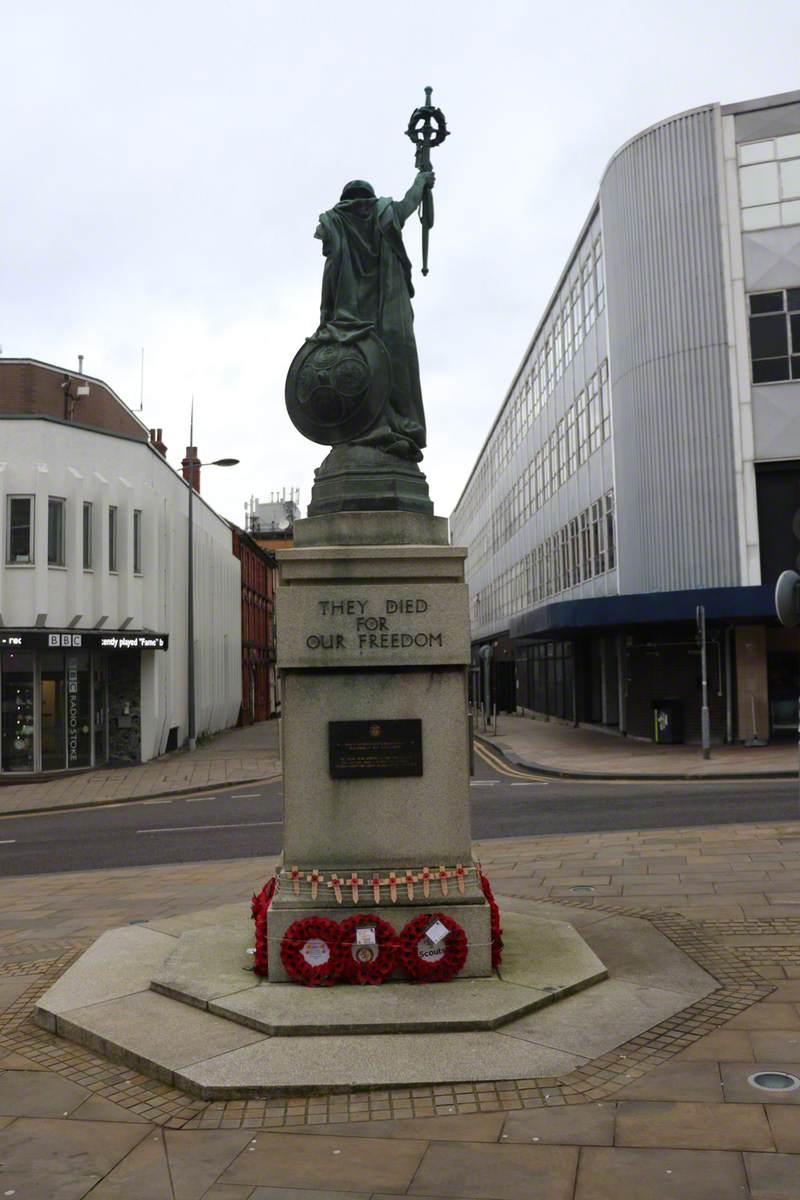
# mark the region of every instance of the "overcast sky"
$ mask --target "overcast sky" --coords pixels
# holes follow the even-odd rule
[[[413,149],[403,130],[430,83],[453,134],[434,154],[436,215],[427,280],[419,276],[420,232],[416,217],[406,225],[406,245],[415,267],[415,317],[428,429],[425,469],[437,513],[449,515],[587,212],[609,157],[629,136],[672,113],[717,100],[723,103],[800,88],[800,7],[795,0],[526,3],[510,0],[394,4],[200,0],[0,0],[3,64],[0,80],[2,123],[0,342],[4,356],[31,357],[74,369],[82,352],[87,372],[103,379],[134,409],[139,407],[141,350],[144,346],[144,422],[163,427],[171,463],[178,464],[187,443],[190,396],[195,395],[196,439],[201,457],[239,456],[239,468],[206,471],[202,491],[223,514],[241,523],[246,498],[298,486],[305,512],[314,471],[327,451],[300,437],[286,416],[282,390],[289,361],[318,323],[322,257],[313,236],[319,212],[335,203],[346,180],[366,177],[379,194],[401,196],[413,179]]]

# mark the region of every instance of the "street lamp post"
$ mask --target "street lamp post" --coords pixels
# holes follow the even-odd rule
[[[188,587],[187,630],[188,642],[187,649],[188,719],[188,749],[193,752],[196,748],[195,668],[194,641],[194,585],[193,562],[193,513],[194,467],[213,466],[228,467],[238,465],[239,460],[235,458],[223,458],[207,463],[202,463],[194,458],[193,433],[193,416],[190,425],[190,444],[187,451],[189,492],[188,507],[188,551],[187,555]]]

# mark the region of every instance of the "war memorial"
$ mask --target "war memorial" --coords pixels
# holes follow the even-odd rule
[[[422,220],[424,276],[433,217],[431,149],[444,143],[447,127],[427,88],[425,105],[413,112],[407,131],[415,146],[417,176],[401,201],[379,196],[363,179],[350,182],[316,227],[325,260],[320,323],[291,362],[286,383],[287,411],[300,433],[330,450],[317,472],[307,518],[296,523],[294,548],[279,553],[278,662],[282,677],[283,853],[274,875],[254,882],[255,898],[235,897],[223,907],[105,933],[39,1001],[37,1019],[44,1027],[205,1099],[552,1075],[578,1061],[536,1037],[535,1016],[558,1000],[606,979],[606,966],[571,922],[554,918],[553,906],[517,903],[501,914],[471,846],[467,686],[470,646],[464,549],[449,544],[447,521],[435,515],[420,462],[427,441],[411,302],[414,287],[402,229],[418,210]],[[711,989],[713,982],[698,968],[676,1008]]]

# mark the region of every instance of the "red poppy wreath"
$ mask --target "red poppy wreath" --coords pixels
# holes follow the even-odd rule
[[[272,900],[277,889],[277,877],[273,876],[267,881],[259,894],[253,896],[251,904],[251,911],[255,924],[255,954],[253,966],[254,972],[261,976],[268,976],[268,937],[267,933],[268,913]]]
[[[343,968],[344,950],[340,937],[339,924],[323,918],[311,917],[295,921],[287,930],[280,944],[281,961],[291,980],[306,986],[331,986],[341,977]]]
[[[450,980],[462,969],[467,958],[468,944],[465,932],[452,918],[440,913],[418,915],[405,926],[400,936],[400,966],[411,978],[419,982],[442,982]],[[429,933],[438,934],[437,924],[448,931],[440,937],[430,937]]]
[[[494,896],[489,880],[480,868],[478,868],[478,879],[484,895],[489,905],[490,911],[491,941],[491,960],[493,970],[497,970],[501,964],[503,947],[500,911]]]
[[[343,974],[348,983],[363,985],[379,985],[391,976],[398,962],[398,941],[396,933],[389,923],[374,915],[363,913],[346,918],[339,926],[344,953],[343,960]],[[359,940],[358,930],[362,930],[363,940]],[[365,932],[372,929],[373,939]]]

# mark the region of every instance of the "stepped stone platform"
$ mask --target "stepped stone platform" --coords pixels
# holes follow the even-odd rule
[[[421,986],[397,981],[374,988],[343,985],[317,990],[259,980],[248,968],[247,946],[252,942],[252,926],[238,903],[177,918],[109,930],[38,1001],[37,1021],[48,1030],[204,1099],[230,1099],[445,1082],[532,1078],[567,1073],[700,999],[716,987],[714,980],[647,923],[633,918],[567,913],[558,921],[551,906],[512,900],[502,907],[506,948],[500,976]],[[615,967],[609,973],[602,962],[607,953]]]

